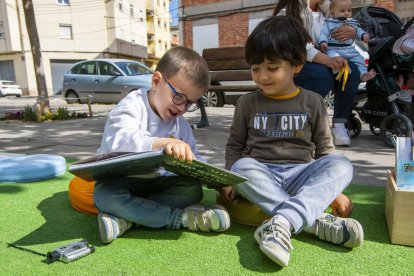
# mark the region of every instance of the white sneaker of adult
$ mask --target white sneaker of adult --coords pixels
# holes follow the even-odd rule
[[[334,127],[331,130],[333,138],[334,144],[334,145],[339,146],[349,146],[351,145],[351,141],[348,129],[346,128],[344,123],[334,123]]]

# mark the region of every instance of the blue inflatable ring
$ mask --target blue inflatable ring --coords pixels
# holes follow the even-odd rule
[[[6,154],[0,154],[0,183],[31,182],[51,178],[66,172],[66,161],[62,156],[49,154],[34,154],[28,155]]]

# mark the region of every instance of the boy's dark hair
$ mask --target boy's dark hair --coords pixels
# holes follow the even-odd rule
[[[305,63],[307,53],[306,48],[309,36],[305,28],[294,18],[287,16],[274,16],[266,19],[259,24],[248,37],[245,47],[245,58],[248,64],[260,64],[266,59],[275,62],[283,59],[289,62],[293,65],[300,65]]]
[[[196,52],[188,48],[181,46],[176,47],[172,48],[165,53],[160,60],[156,68],[156,71],[159,71],[164,77],[168,79],[174,76],[179,73],[183,73],[192,83],[205,93],[208,89],[210,84],[209,71],[208,65],[204,59]]]

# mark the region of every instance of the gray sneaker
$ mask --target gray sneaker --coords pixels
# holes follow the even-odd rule
[[[348,248],[352,248],[360,246],[363,243],[364,237],[363,229],[360,223],[354,219],[337,217],[327,213],[323,213],[322,216],[317,219],[313,227],[309,228],[306,232],[310,232],[318,236],[321,240],[325,240]]]
[[[290,259],[290,253],[293,249],[290,238],[291,237],[291,233],[288,225],[278,220],[277,216],[269,220],[266,220],[263,224],[256,229],[254,236],[259,245],[262,252],[279,265],[283,267],[287,267]]]
[[[100,212],[98,214],[98,220],[100,236],[102,242],[105,243],[109,243],[116,239],[116,238],[120,236],[126,231],[132,227],[132,222],[127,221],[123,219],[107,214]]]
[[[194,231],[198,231],[207,232],[211,231],[218,232],[222,232],[226,230],[230,227],[230,217],[226,209],[222,206],[218,204],[210,205],[205,206],[201,204],[194,204],[184,209],[187,219],[186,224],[189,230]]]

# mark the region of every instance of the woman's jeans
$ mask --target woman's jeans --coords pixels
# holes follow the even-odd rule
[[[96,181],[94,191],[94,201],[97,208],[101,211],[147,227],[158,228],[165,227],[171,229],[176,229],[180,228],[184,208],[201,201],[203,194],[201,185],[199,181],[192,178],[180,176],[163,176],[151,179],[131,178],[118,178]]]
[[[335,75],[333,74],[331,69],[322,64],[306,62],[299,74],[294,78],[295,84],[303,88],[317,93],[324,97],[332,90],[334,89],[335,79]],[[349,115],[352,109],[354,99],[358,91],[358,87],[360,82],[360,73],[357,66],[353,63],[349,62],[349,65],[352,73],[348,75],[348,79],[344,91],[336,91],[334,102],[334,106],[333,123],[346,123]]]
[[[315,221],[333,201],[348,185],[352,179],[353,171],[351,162],[344,155],[331,154],[311,162],[303,164],[279,164],[261,163],[252,158],[247,157],[238,160],[232,167],[232,171],[236,172],[248,178],[248,181],[234,186],[236,192],[259,207],[263,212],[272,217],[279,214],[283,216],[290,222],[296,234],[304,227],[313,225]]]

